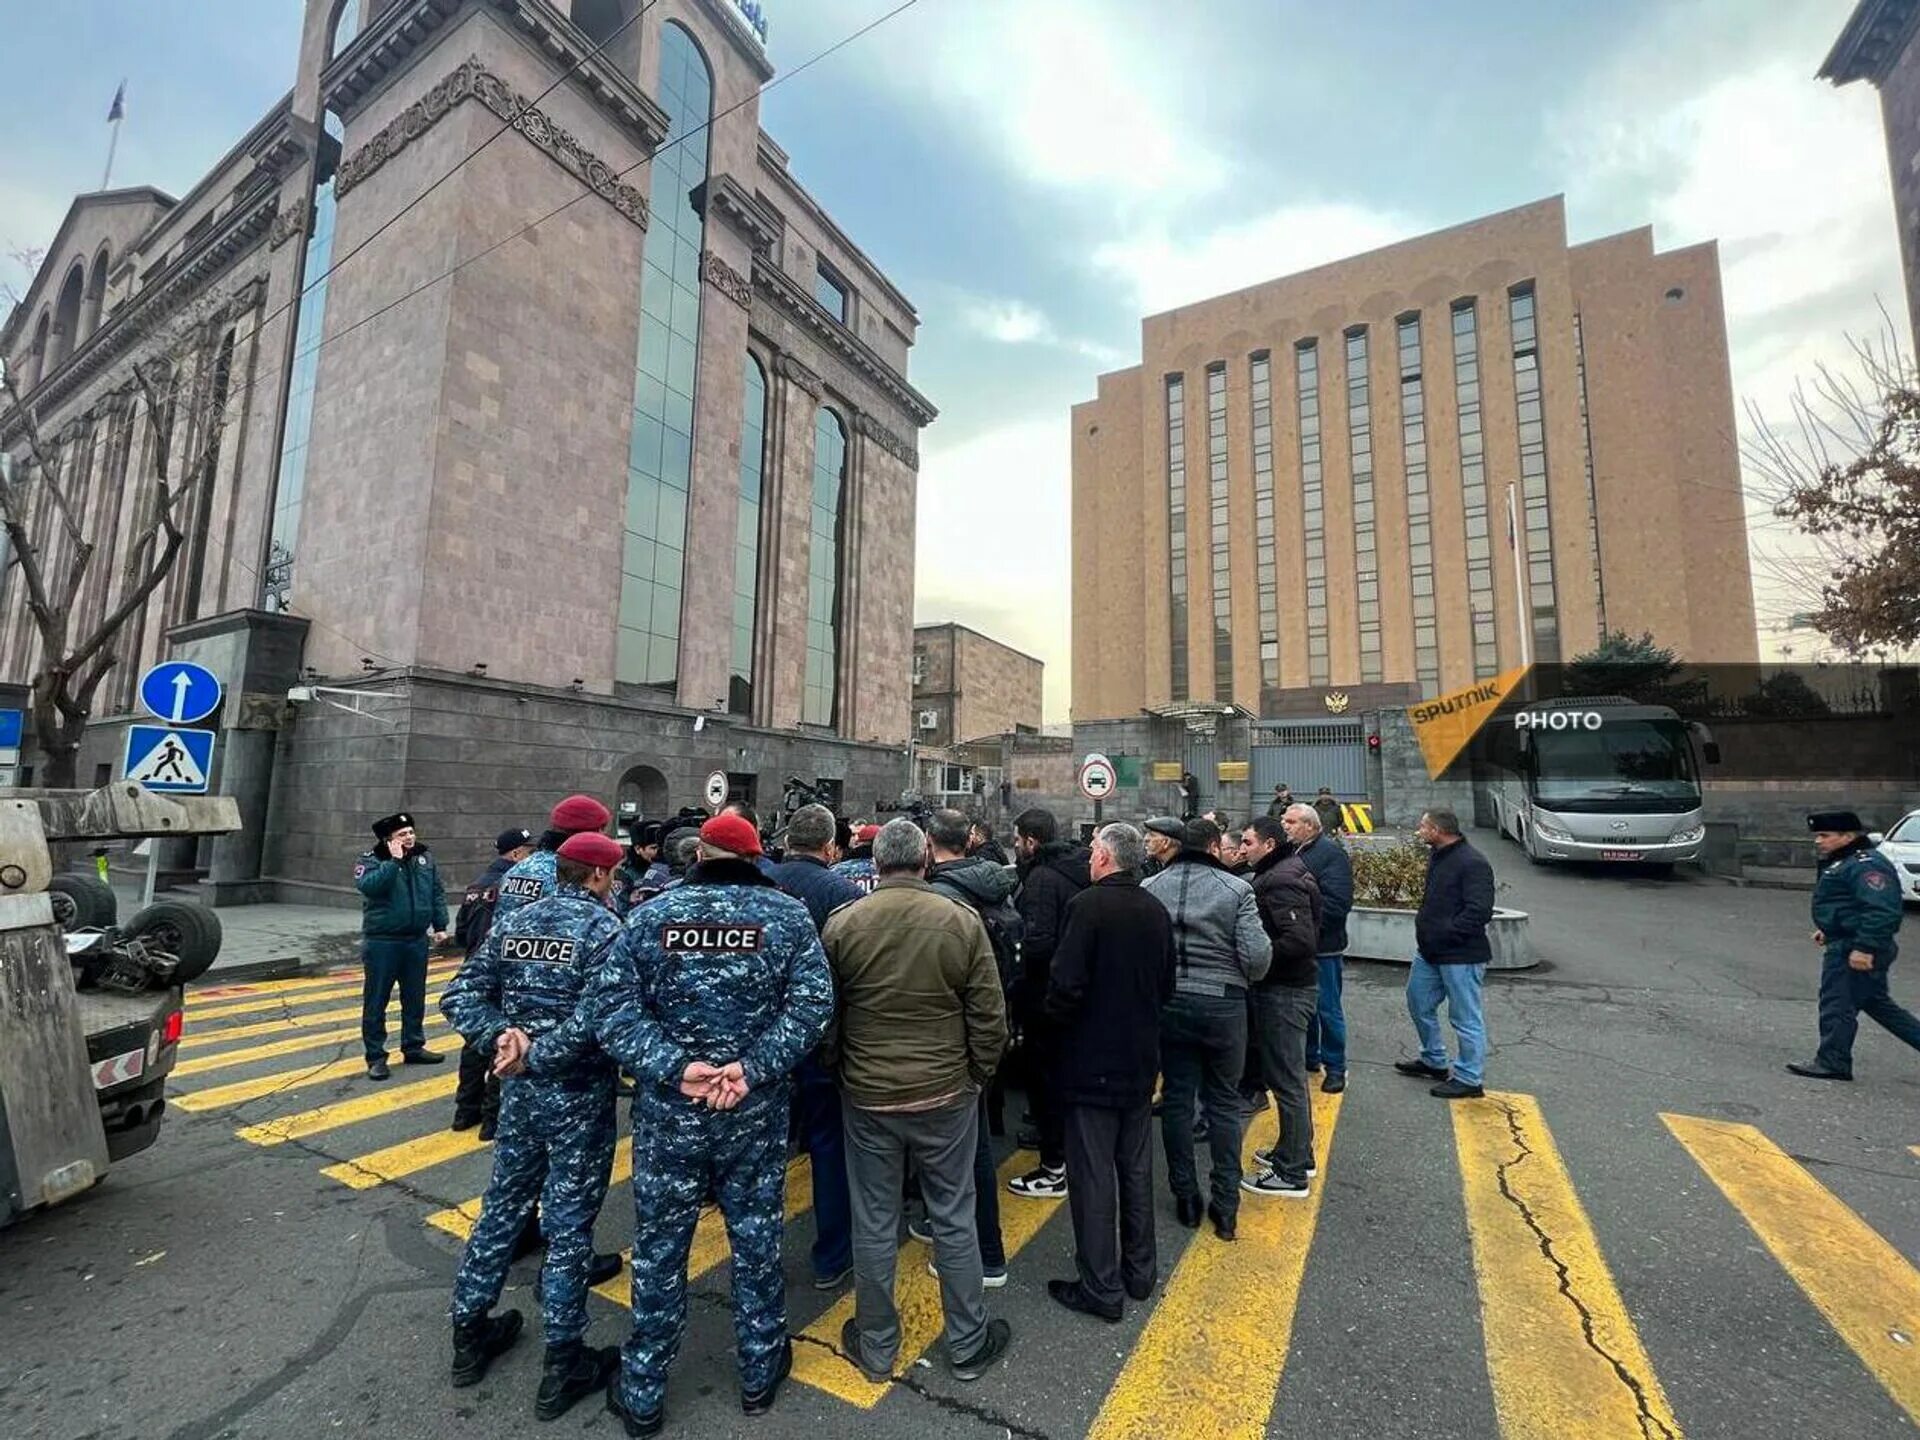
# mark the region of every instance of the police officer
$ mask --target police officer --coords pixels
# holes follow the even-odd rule
[[[583,1348],[592,1230],[608,1185],[616,1131],[613,1066],[593,1042],[590,1020],[578,1013],[583,992],[620,934],[620,924],[605,902],[624,849],[610,837],[590,832],[569,836],[555,852],[555,892],[504,916],[443,992],[440,1008],[476,1052],[493,1055],[495,1072],[510,1077],[505,1084],[493,1174],[456,1276],[450,1314],[454,1329],[453,1384],[468,1387],[483,1378],[492,1359],[513,1343],[522,1325],[518,1310],[492,1316],[519,1238],[539,1198],[548,1248],[540,1291],[547,1348],[536,1405],[538,1419],[555,1419],[583,1396],[604,1386],[617,1361],[614,1348]]]
[[[636,820],[631,827],[628,854],[616,872],[610,902],[616,914],[623,918],[633,908],[664,888],[671,872],[659,859],[663,827],[657,822]]]
[[[1902,919],[1900,880],[1894,865],[1879,853],[1856,812],[1840,810],[1810,813],[1807,821],[1820,856],[1812,901],[1813,941],[1824,948],[1819,1000],[1819,1047],[1812,1065],[1788,1063],[1788,1071],[1808,1078],[1852,1080],[1852,1047],[1862,1012],[1899,1038],[1920,1051],[1920,1019],[1896,1003],[1889,994],[1888,971],[1898,952],[1895,936]]]
[[[363,958],[364,980],[361,1030],[369,1080],[388,1080],[385,1012],[396,981],[401,994],[401,1044],[403,1064],[437,1065],[444,1057],[425,1048],[424,1016],[429,934],[435,944],[448,938],[448,918],[444,889],[432,856],[418,841],[412,816],[402,811],[373,822],[377,844],[356,863],[354,880],[363,901]]]
[[[470,958],[477,952],[491,927],[500,881],[508,871],[533,851],[533,837],[525,828],[506,829],[496,839],[496,858],[467,886],[454,921],[453,934],[463,953]],[[481,1141],[492,1141],[496,1131],[500,1092],[499,1081],[491,1075],[492,1055],[469,1045],[461,1053],[451,1130],[459,1132],[479,1126]]]
[[[823,951],[805,905],[780,891],[756,865],[763,852],[758,831],[740,816],[720,814],[701,827],[699,857],[683,883],[632,914],[595,982],[589,1002],[601,1046],[637,1079],[632,1128],[635,1226],[631,1332],[608,1404],[631,1436],[656,1436],[664,1425],[665,1381],[686,1326],[686,1262],[703,1195],[711,1183],[731,1241],[733,1304],[743,1408],[749,1415],[766,1413],[791,1367],[781,1254],[791,1071],[823,1036],[832,1012],[832,986]]]
[[[851,837],[852,843],[845,858],[832,867],[833,872],[849,880],[864,894],[873,892],[879,881],[873,858],[873,844],[880,827],[867,822],[854,828]]]

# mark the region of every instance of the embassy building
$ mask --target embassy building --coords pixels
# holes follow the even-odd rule
[[[213,786],[240,799],[245,835],[173,843],[168,868],[205,874],[218,900],[352,898],[347,879],[370,818],[404,805],[456,875],[505,824],[537,825],[558,795],[585,790],[630,814],[665,815],[719,785],[770,810],[793,775],[862,814],[896,801],[908,779],[917,434],[936,412],[907,379],[916,310],[804,189],[758,118],[758,91],[772,77],[759,5],[717,0],[308,0],[294,89],[182,199],[141,187],[79,195],[0,340],[96,557],[74,608],[81,620],[111,613],[153,506],[158,465],[186,492],[180,559],[123,633],[81,756],[80,784],[115,776],[140,672],[168,656],[208,663],[226,684]],[[4,595],[0,681],[24,687],[41,662],[16,570]],[[170,361],[164,460],[133,366]],[[31,528],[56,559],[67,540],[40,489]],[[0,446],[18,468],[27,450],[21,418],[0,401]]]
[[[1074,723],[1209,712],[1258,721],[1376,712],[1461,688],[1522,664],[1571,660],[1609,631],[1649,632],[1690,662],[1756,662],[1757,642],[1717,247],[1711,243],[1658,252],[1646,228],[1570,247],[1558,196],[1144,320],[1141,365],[1099,377],[1097,398],[1072,408]],[[1303,772],[1276,752],[1266,775],[1256,734],[1251,795]],[[1211,794],[1206,754],[1185,757]]]

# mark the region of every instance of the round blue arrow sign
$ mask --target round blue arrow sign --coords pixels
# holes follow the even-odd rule
[[[161,720],[177,725],[190,725],[205,719],[219,708],[223,689],[213,673],[201,665],[184,661],[169,661],[154,665],[142,676],[139,687],[140,700],[147,710]]]

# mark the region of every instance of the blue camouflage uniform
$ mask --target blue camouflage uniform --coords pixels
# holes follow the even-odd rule
[[[832,867],[832,872],[850,881],[864,894],[872,893],[878,884],[877,869],[870,853],[865,856],[843,860]]]
[[[404,1055],[425,1051],[424,1016],[429,931],[444,931],[449,923],[444,888],[432,856],[424,845],[417,845],[401,859],[392,858],[384,842],[362,854],[355,866],[354,881],[363,903],[363,999],[361,1029],[365,1058],[369,1063],[386,1058],[386,1011],[393,988],[398,984],[402,1013],[401,1046]]]
[[[543,839],[541,847],[516,864],[501,878],[494,911],[495,927],[521,907],[554,894],[557,887],[557,843],[550,847],[547,842],[550,836]]]
[[[1819,861],[1811,908],[1814,924],[1825,936],[1819,1003],[1820,1044],[1815,1063],[1825,1070],[1850,1076],[1859,1014],[1864,1013],[1916,1049],[1920,1049],[1920,1019],[1891,999],[1888,972],[1898,952],[1895,936],[1902,919],[1900,877],[1894,865],[1864,836]],[[1872,970],[1858,972],[1850,966],[1848,956],[1857,949],[1873,956]]]
[[[490,1056],[502,1031],[517,1026],[533,1040],[527,1075],[504,1080],[491,1180],[455,1279],[451,1315],[455,1326],[484,1317],[499,1298],[515,1245],[539,1201],[547,1243],[542,1305],[546,1342],[551,1346],[579,1341],[587,1328],[586,1281],[592,1254],[592,1228],[607,1190],[616,1134],[614,1067],[593,1043],[589,1019],[579,1013],[582,996],[620,934],[620,925],[601,899],[583,887],[556,884],[555,893],[497,917],[485,941],[443,990],[440,1009],[471,1046]]]
[[[595,981],[590,1005],[599,1042],[638,1081],[632,1106],[633,1184],[636,1224],[632,1269],[632,1331],[624,1347],[620,1399],[631,1415],[647,1415],[662,1409],[666,1376],[686,1328],[686,1262],[702,1199],[711,1187],[723,1215],[732,1251],[733,1307],[742,1390],[757,1393],[771,1384],[788,1342],[781,1256],[791,1071],[825,1034],[834,996],[825,955],[807,909],[746,862],[720,859],[695,865],[680,885],[633,912]],[[720,1112],[684,1096],[678,1088],[686,1067],[696,1061],[722,1065],[740,1061],[750,1091],[737,1108]]]

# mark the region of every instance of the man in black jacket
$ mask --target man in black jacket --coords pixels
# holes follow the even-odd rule
[[[1012,1193],[1032,1198],[1059,1198],[1067,1194],[1063,1118],[1052,1090],[1050,1072],[1060,1044],[1044,1006],[1052,959],[1065,925],[1066,909],[1073,898],[1091,884],[1088,850],[1058,840],[1056,819],[1050,811],[1033,807],[1015,818],[1015,833],[1021,888],[1015,903],[1023,923],[1020,979],[1012,998],[1015,1017],[1023,1030],[1029,1098],[1039,1132],[1040,1166],[1007,1182]]]
[[[485,939],[492,923],[500,881],[515,864],[533,852],[534,838],[524,827],[505,830],[496,839],[496,858],[467,886],[454,922],[454,935],[464,955],[473,956]],[[493,1054],[480,1047],[468,1046],[462,1049],[451,1130],[462,1131],[479,1126],[483,1142],[494,1138],[500,1101],[500,1080],[491,1073]]]
[[[1277,1145],[1254,1156],[1264,1167],[1241,1181],[1243,1191],[1262,1197],[1305,1198],[1310,1194],[1308,1178],[1314,1174],[1312,1109],[1307,1090],[1306,1051],[1308,1025],[1316,1009],[1318,990],[1316,955],[1322,909],[1318,886],[1302,860],[1294,854],[1281,820],[1263,815],[1248,824],[1242,853],[1253,862],[1252,886],[1261,921],[1272,943],[1272,962],[1266,974],[1251,987],[1253,1028],[1249,1047],[1257,1052],[1260,1079],[1277,1097],[1280,1127]]]
[[[1408,1007],[1422,1045],[1418,1060],[1396,1062],[1395,1068],[1405,1075],[1438,1080],[1429,1093],[1442,1099],[1481,1098],[1487,1042],[1482,1007],[1482,984],[1491,953],[1486,930],[1493,914],[1494,880],[1490,864],[1463,838],[1457,816],[1451,810],[1435,809],[1424,814],[1415,833],[1430,849],[1425,894],[1416,918],[1416,951],[1406,989]],[[1447,1046],[1437,1016],[1443,999],[1458,1043],[1458,1058],[1449,1071]]]
[[[1062,1042],[1053,1080],[1063,1108],[1070,1209],[1076,1242],[1077,1280],[1049,1280],[1048,1293],[1064,1307],[1116,1323],[1123,1315],[1122,1293],[1145,1302],[1155,1282],[1157,1265],[1152,1196],[1151,1096],[1159,1064],[1160,1009],[1172,995],[1176,955],[1167,908],[1140,888],[1138,874],[1145,852],[1139,830],[1116,823],[1099,830],[1092,848],[1089,871],[1093,884],[1069,903],[1064,933],[1054,954],[1045,1006]]]
[[[1343,1006],[1343,960],[1347,944],[1346,919],[1352,907],[1353,887],[1351,860],[1343,844],[1326,833],[1320,813],[1313,805],[1296,802],[1281,819],[1288,838],[1319,888],[1321,903],[1321,932],[1317,943],[1318,995],[1316,1012],[1308,1027],[1306,1063],[1309,1074],[1324,1066],[1323,1092],[1340,1093],[1347,1085],[1347,1029]]]

